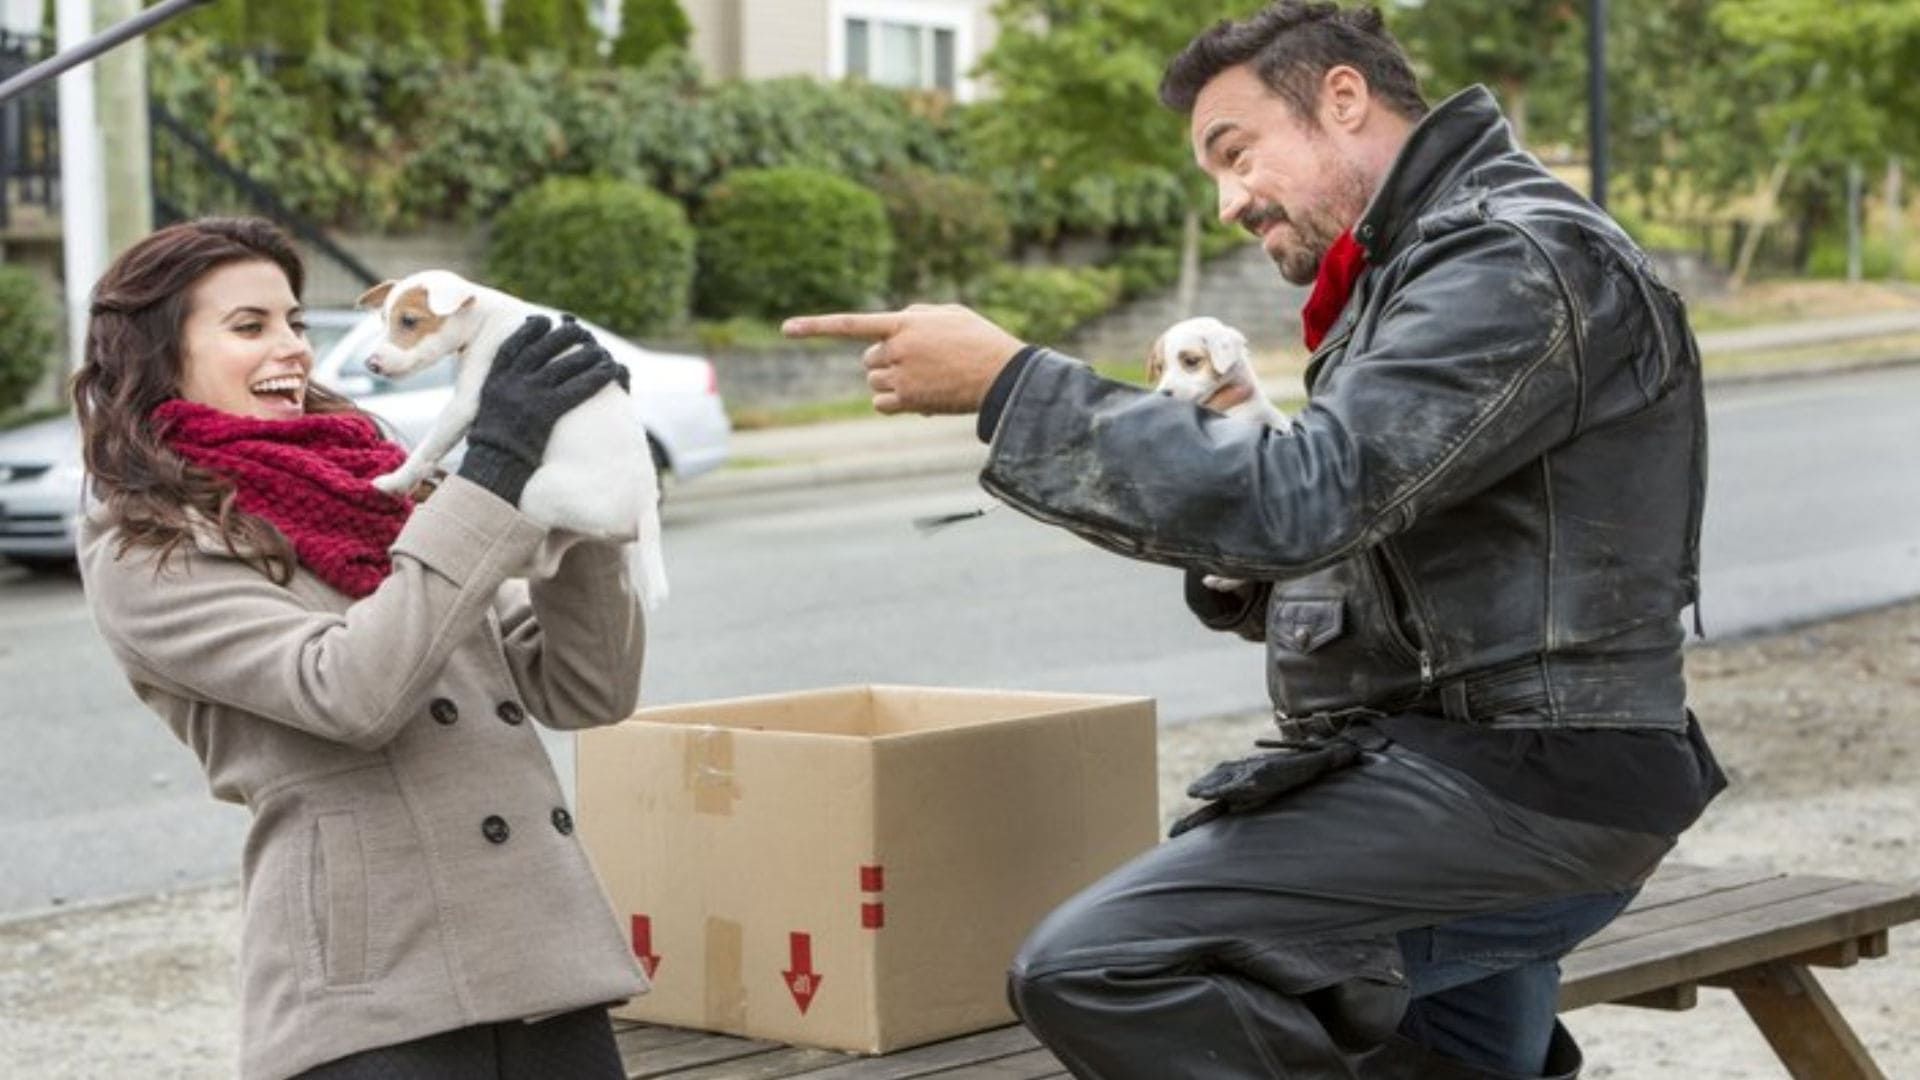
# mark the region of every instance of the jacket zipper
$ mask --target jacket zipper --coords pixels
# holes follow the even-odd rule
[[[1396,573],[1398,564],[1384,541],[1367,552],[1366,565],[1374,576],[1386,612],[1389,638],[1418,664],[1422,691],[1431,689],[1434,679],[1434,666],[1430,652],[1424,646],[1407,638],[1398,608],[1404,596],[1408,616],[1420,637],[1425,638],[1424,628],[1404,573]]]

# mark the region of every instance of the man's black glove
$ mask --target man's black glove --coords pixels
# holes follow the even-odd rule
[[[1224,815],[1258,809],[1282,795],[1359,760],[1363,747],[1345,738],[1336,737],[1326,741],[1223,762],[1192,783],[1187,790],[1188,797],[1211,801],[1176,821],[1169,833],[1170,838]]]
[[[526,483],[539,464],[557,419],[620,377],[624,370],[579,323],[565,319],[557,329],[545,316],[532,316],[500,347],[484,383],[459,474],[517,506]]]

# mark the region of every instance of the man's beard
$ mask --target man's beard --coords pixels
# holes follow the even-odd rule
[[[1293,230],[1298,242],[1270,255],[1284,279],[1297,286],[1310,286],[1315,282],[1322,260],[1339,236],[1356,223],[1370,197],[1366,179],[1355,164],[1343,160],[1334,164],[1339,173],[1332,198],[1295,216],[1270,203],[1254,206],[1241,220],[1257,236],[1268,218],[1277,218]]]

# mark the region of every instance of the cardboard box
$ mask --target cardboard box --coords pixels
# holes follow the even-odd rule
[[[619,1017],[858,1052],[878,1053],[1010,1022],[1004,975],[1017,946],[1046,911],[1158,840],[1155,711],[1151,699],[892,687],[855,687],[643,710],[627,723],[582,733],[578,757],[579,830],[654,982],[653,991],[614,1011]]]

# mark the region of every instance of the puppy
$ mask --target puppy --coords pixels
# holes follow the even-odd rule
[[[553,531],[536,555],[530,573],[552,574],[566,548],[581,537],[628,543],[629,567],[649,610],[667,598],[668,588],[661,548],[659,484],[645,430],[621,387],[611,384],[564,415],[555,424],[540,465],[528,481],[520,499],[521,512]],[[539,310],[520,300],[443,270],[428,270],[376,285],[359,298],[359,307],[381,309],[386,330],[366,362],[370,372],[399,379],[451,355],[458,366],[453,397],[430,431],[398,470],[374,480],[375,486],[390,493],[407,492],[428,476],[436,463],[468,433],[478,408],[480,393],[499,346]]]
[[[1244,334],[1213,317],[1194,317],[1174,324],[1153,343],[1148,353],[1147,378],[1156,391],[1237,419],[1264,424],[1283,431],[1291,429],[1291,421],[1268,400],[1255,374]],[[1202,580],[1207,587],[1230,592],[1245,582],[1208,574]]]
[[[1213,317],[1193,317],[1174,324],[1154,342],[1148,353],[1147,380],[1159,392],[1235,418],[1265,424],[1285,431],[1292,426],[1287,417],[1271,404],[1256,378],[1244,334]]]

